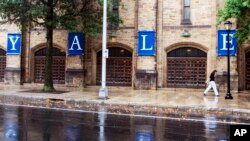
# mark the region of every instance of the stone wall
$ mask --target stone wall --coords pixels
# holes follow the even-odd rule
[[[20,55],[7,55],[6,58],[6,66],[4,78],[4,83],[9,85],[15,84],[13,85],[18,84],[19,86],[20,82],[21,75],[20,62]],[[7,39],[8,33],[20,33],[20,31],[18,27],[16,25],[12,24],[3,24],[5,25],[1,25],[0,28],[0,47],[6,51],[7,47]]]

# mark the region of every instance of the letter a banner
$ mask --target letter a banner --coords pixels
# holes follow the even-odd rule
[[[155,32],[153,31],[139,31],[138,34],[138,56],[155,56]]]
[[[83,55],[84,53],[84,34],[82,33],[70,32],[68,36],[68,55]]]
[[[228,39],[228,34],[226,30],[218,30],[218,56],[227,56],[228,46],[229,46],[230,57],[231,56],[236,56],[236,49],[237,47],[235,33],[237,32],[234,30],[230,30],[229,37],[229,42]]]
[[[10,55],[19,55],[21,50],[21,34],[17,33],[9,33],[7,39],[7,53],[5,54]]]

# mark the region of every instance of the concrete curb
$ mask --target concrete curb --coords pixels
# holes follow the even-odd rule
[[[162,106],[156,106],[151,104],[127,103],[113,103],[108,101],[102,100],[83,100],[63,99],[49,98],[37,97],[33,97],[10,95],[0,95],[0,103],[4,104],[8,104],[28,106],[42,107],[49,108],[56,108],[72,110],[85,111],[100,112],[100,107],[106,112],[114,114],[140,115],[145,116],[151,116],[165,118],[165,117],[180,118],[203,119],[209,116],[216,116],[218,121],[229,122],[239,122],[250,123],[250,109],[240,109],[218,108],[212,108],[193,106],[170,106],[166,105]]]

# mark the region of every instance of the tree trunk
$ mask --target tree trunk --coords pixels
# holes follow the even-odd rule
[[[21,38],[22,36],[21,41],[22,39],[21,44],[21,85],[26,82],[27,74],[26,76],[27,68],[26,70],[28,61],[27,59],[26,61],[27,55],[28,57],[27,52],[27,48],[28,50],[27,46],[27,42],[28,32],[24,30],[21,30]]]
[[[52,22],[53,18],[53,8],[52,3],[53,5],[53,0],[48,0],[48,7],[49,9],[46,20],[47,26],[46,24],[47,34],[47,43],[46,48],[47,46],[46,53],[46,58],[45,75],[45,79],[43,89],[43,91],[47,92],[51,92],[55,91],[53,84],[53,75],[52,71],[53,57],[53,26]]]
[[[21,18],[21,50],[21,84],[25,83],[26,82],[30,82],[30,78],[29,73],[30,75],[29,67],[30,49],[30,19],[25,18]],[[28,0],[23,0],[23,7],[25,7],[27,8],[23,11],[29,10],[27,9],[28,1]]]

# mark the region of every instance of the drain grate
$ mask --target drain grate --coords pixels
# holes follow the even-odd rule
[[[56,94],[61,94],[69,92],[70,91],[57,90],[53,92],[45,92],[41,90],[23,90],[25,91],[20,91],[18,92],[27,93],[43,93]]]
[[[58,103],[65,102],[65,100],[64,99],[50,98],[45,101],[50,102],[54,102]]]

